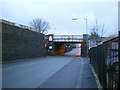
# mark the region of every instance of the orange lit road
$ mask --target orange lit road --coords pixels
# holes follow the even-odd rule
[[[81,53],[81,48],[76,48],[74,49],[69,52],[65,53],[65,55],[79,55],[80,57]]]

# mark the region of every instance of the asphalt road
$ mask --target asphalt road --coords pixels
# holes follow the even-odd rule
[[[81,55],[81,48],[75,48],[69,52],[65,53],[65,55]]]
[[[89,60],[85,58],[73,58],[75,59],[71,60],[71,62],[65,66],[51,77],[47,80],[41,85],[40,86],[39,88],[97,88],[97,86],[95,78],[93,74],[89,65]]]
[[[31,59],[21,60],[4,63],[3,62],[2,69],[2,87],[5,88],[97,88],[96,82],[93,74],[89,65],[89,59],[85,58],[79,58],[64,56],[52,56],[50,57],[37,58]],[[75,54],[74,51],[73,53]],[[76,50],[78,50],[77,48]]]
[[[5,63],[2,65],[2,87],[5,88],[36,88],[38,87],[45,81],[55,73],[65,66],[67,64],[74,58],[70,57],[56,56],[58,57],[50,57],[40,58],[24,60],[16,61]]]

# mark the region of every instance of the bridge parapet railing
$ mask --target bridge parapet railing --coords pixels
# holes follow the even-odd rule
[[[83,35],[54,35],[53,37],[53,41],[59,42],[59,41],[63,42],[61,41],[65,42],[63,41],[70,42],[82,42],[83,38]]]
[[[119,38],[117,37],[114,38],[109,40],[102,43],[102,44],[95,47],[92,47],[89,51],[90,62],[98,76],[98,77],[103,88],[107,88],[112,90],[115,89],[115,90],[117,89],[119,85],[118,85],[119,83],[118,82],[119,78],[118,80],[119,74],[118,75],[119,71],[118,69],[119,67],[118,62],[119,64],[118,51],[119,51],[118,48]]]

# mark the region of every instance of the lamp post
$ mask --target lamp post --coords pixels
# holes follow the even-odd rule
[[[86,24],[86,34],[84,38],[84,34],[83,36],[83,40],[85,38],[84,47],[84,49],[82,49],[84,53],[83,56],[89,57],[88,56],[88,46],[89,48],[88,44],[89,46],[88,41],[88,27],[87,18],[72,18],[72,20],[83,19],[85,20]]]
[[[83,19],[86,21],[86,34],[88,34],[88,27],[87,18],[72,18],[72,20]]]

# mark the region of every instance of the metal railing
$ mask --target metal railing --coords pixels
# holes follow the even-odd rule
[[[54,35],[53,40],[55,42],[82,42],[83,40],[83,35]]]
[[[102,87],[105,88],[113,90],[117,90],[118,86],[119,71],[118,69],[119,67],[118,62],[119,64],[118,55],[119,57],[118,53],[119,49],[118,51],[118,46],[119,38],[117,37],[114,38],[104,42],[100,45],[97,46],[90,49],[89,52],[90,62],[98,76],[99,79]]]

